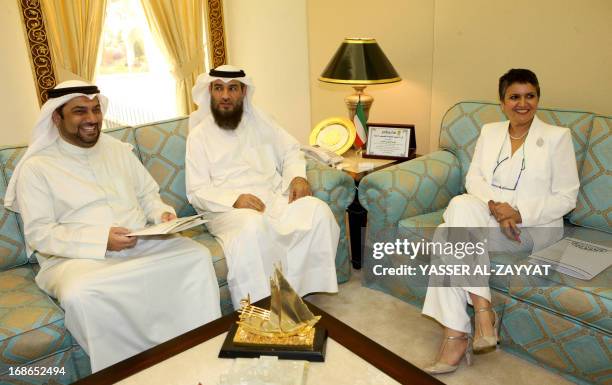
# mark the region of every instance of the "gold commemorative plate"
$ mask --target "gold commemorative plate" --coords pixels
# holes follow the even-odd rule
[[[340,117],[333,117],[324,120],[317,124],[310,134],[309,143],[312,146],[318,146],[327,150],[334,152],[339,155],[341,155],[347,151],[352,145],[356,136],[356,130],[354,124],[348,118]]]

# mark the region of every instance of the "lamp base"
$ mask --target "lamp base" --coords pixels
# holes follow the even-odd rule
[[[365,85],[354,85],[353,87],[356,92],[346,97],[345,98],[345,102],[349,111],[349,117],[352,122],[356,113],[356,107],[359,101],[360,101],[363,107],[366,120],[367,122],[369,118],[369,111],[374,99],[372,96],[364,93]]]

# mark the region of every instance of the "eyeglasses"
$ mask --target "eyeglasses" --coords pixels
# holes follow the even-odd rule
[[[521,168],[516,181],[513,188],[497,185],[492,182],[491,185],[494,187],[504,190],[515,191],[517,187],[523,171],[525,170],[525,147],[523,143],[522,148],[522,154],[523,156],[522,161]],[[493,171],[493,180],[496,171],[502,163],[511,158],[508,156],[500,161],[499,159],[501,155],[502,150],[505,144],[503,144],[499,151],[497,159],[497,163]]]

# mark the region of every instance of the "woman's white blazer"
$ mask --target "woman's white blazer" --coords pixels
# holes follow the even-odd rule
[[[548,125],[535,116],[525,142],[525,167],[517,185],[515,207],[520,212],[522,219],[522,227],[541,227],[556,228],[556,231],[546,231],[547,235],[533,237],[535,251],[560,239],[563,234],[563,216],[575,207],[579,186],[579,182],[575,155],[569,128]],[[477,197],[486,203],[490,200],[499,201],[499,189],[492,186],[493,171],[497,163],[499,153],[508,133],[509,120],[484,125],[478,139],[470,167],[466,176],[466,189],[468,193]]]

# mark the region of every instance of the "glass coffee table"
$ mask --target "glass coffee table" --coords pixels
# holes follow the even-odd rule
[[[122,385],[167,385],[171,384],[192,385],[216,385],[221,375],[229,371],[234,360],[217,357],[230,326],[237,321],[237,314],[233,313],[184,334],[85,378],[75,383],[81,385],[108,384],[118,383]],[[312,312],[322,317],[319,323],[327,329],[328,337],[324,363],[311,362],[308,366],[306,384],[338,384],[367,385],[408,384],[443,384],[436,379],[307,301],[306,302]],[[257,305],[265,308],[267,303],[265,298]]]

